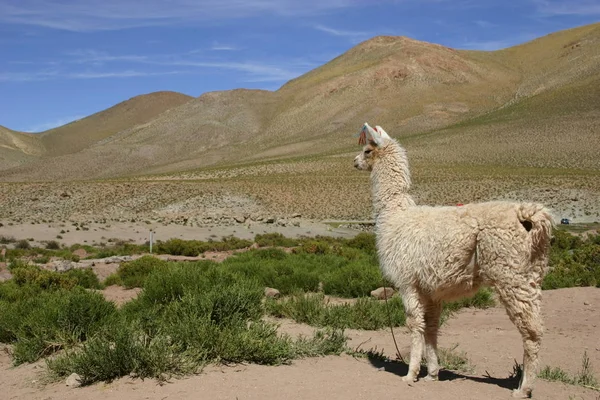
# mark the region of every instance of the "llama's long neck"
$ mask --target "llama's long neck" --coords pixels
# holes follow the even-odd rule
[[[405,150],[393,139],[379,149],[378,158],[374,164],[371,173],[372,190],[374,210],[375,216],[377,220],[389,211],[400,211],[416,204],[408,192],[410,188],[411,181],[409,168]]]

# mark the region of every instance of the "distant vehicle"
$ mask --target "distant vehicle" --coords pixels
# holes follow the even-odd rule
[[[562,218],[560,222],[562,224],[570,224],[570,220],[566,218]]]

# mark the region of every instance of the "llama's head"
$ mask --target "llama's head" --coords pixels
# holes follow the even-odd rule
[[[367,123],[365,123],[360,133],[359,144],[365,144],[362,151],[354,158],[354,167],[358,169],[358,170],[371,171],[375,162],[378,158],[379,154],[391,138],[379,125],[374,129],[370,127]]]

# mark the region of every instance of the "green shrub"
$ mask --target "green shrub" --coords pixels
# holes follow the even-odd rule
[[[168,263],[153,256],[146,255],[133,261],[125,262],[120,265],[117,271],[117,273],[122,283],[126,288],[143,287],[145,281],[149,274],[157,268],[165,267]]]
[[[0,282],[0,301],[4,301],[12,303],[20,300],[32,297],[38,294],[42,290],[39,286],[31,285],[33,284],[21,285],[17,284],[14,279],[12,279],[4,282]]]
[[[585,351],[582,360],[582,366],[579,372],[575,376],[571,376],[570,374],[559,367],[550,368],[550,366],[546,366],[540,371],[539,376],[542,379],[550,381],[557,381],[573,385],[577,385],[600,391],[600,381],[595,376],[592,369],[589,357]]]
[[[289,256],[286,252],[278,248],[268,248],[252,250],[248,252],[251,257],[255,257],[259,259],[268,260],[284,260]]]
[[[275,326],[259,320],[263,313],[263,287],[256,281],[225,271],[215,263],[209,262],[172,264],[167,268],[155,268],[147,277],[144,289],[138,298],[124,305],[109,322],[78,350],[69,351],[48,362],[49,368],[58,376],[63,377],[75,372],[81,376],[84,384],[131,374],[141,377],[153,377],[166,380],[169,376],[195,372],[208,362],[250,362],[264,364],[281,364],[298,357],[340,353],[345,347],[345,338],[339,332],[319,333],[312,339],[293,340],[286,336],[279,336]]]
[[[103,283],[104,286],[109,286],[116,285],[123,286],[123,282],[121,278],[117,273],[113,273],[107,277]]]
[[[376,239],[375,235],[371,233],[362,232],[347,241],[347,246],[364,251],[371,254],[376,254],[377,252],[376,243]]]
[[[35,296],[4,304],[3,312],[0,316],[0,337],[4,342],[13,343],[13,355],[15,364],[34,361],[57,350],[74,345],[79,342],[85,340],[102,326],[105,319],[114,313],[115,309],[114,305],[104,300],[101,294],[90,292],[82,288],[75,288],[70,290],[42,291]]]
[[[294,247],[299,245],[300,240],[288,238],[281,234],[282,233],[271,233],[259,234],[255,235],[254,241],[261,247]]]
[[[165,242],[158,241],[156,247],[156,252],[160,254],[165,254],[178,255],[189,256],[193,257],[198,256],[201,252],[198,242],[194,241],[185,241],[181,239],[170,239]]]
[[[324,290],[326,294],[342,296],[350,298],[368,296],[371,291],[383,285],[390,286],[389,282],[383,279],[380,271],[377,265],[370,262],[369,259],[363,259],[346,263],[343,267],[331,268],[329,273],[323,275],[322,281],[324,282]]]
[[[0,235],[0,244],[7,244],[16,242],[16,240],[14,237],[10,236],[8,236]]]
[[[551,248],[549,262],[549,271],[545,277],[542,285],[543,289],[554,289],[570,287],[589,286],[595,286],[600,287],[600,252],[599,235],[592,235],[588,236],[584,239],[570,234],[561,230],[556,230],[555,237]]]
[[[570,250],[574,249],[578,247],[582,244],[582,239],[578,236],[569,233],[561,229],[555,229],[553,232],[552,247],[553,249],[564,250]]]
[[[39,269],[39,267],[35,266],[32,265],[25,261],[21,259],[15,258],[11,258],[7,266],[9,271],[13,272],[15,270],[19,268],[32,268]]]
[[[19,240],[15,245],[15,248],[20,249],[30,249],[31,247],[31,246],[28,240],[25,239],[21,239],[23,240]]]
[[[239,249],[248,247],[253,243],[249,241],[230,236],[222,238],[222,241],[208,241],[208,242],[192,240],[184,240],[175,238],[164,241],[158,241],[156,247],[156,252],[160,254],[180,255],[192,257],[195,257],[207,251],[226,251]]]
[[[53,240],[46,242],[46,249],[53,250],[58,250],[60,249],[60,245],[57,241]]]
[[[103,289],[103,285],[99,282],[98,278],[91,268],[76,268],[65,272],[64,274],[66,277],[75,279],[77,285],[89,289]]]
[[[50,256],[46,255],[34,259],[33,262],[39,264],[47,264],[50,260]]]
[[[14,268],[11,272],[15,283],[20,286],[32,285],[38,287],[42,290],[71,289],[77,285],[77,279],[58,272],[43,270],[36,266],[30,266],[28,267]]]
[[[318,290],[320,281],[324,284],[325,293],[345,297],[352,297],[365,296],[378,287],[384,282],[378,267],[376,257],[371,255],[354,253],[356,249],[346,248],[351,254],[336,254],[334,249],[330,250],[329,254],[311,254],[301,251],[297,253],[288,254],[278,249],[261,249],[250,251],[230,257],[221,264],[222,268],[249,278],[256,279],[265,286],[277,288],[282,294],[289,294],[299,290],[306,292],[314,292]]]
[[[272,316],[290,318],[298,322],[320,327],[331,327],[341,329],[351,328],[358,329],[376,330],[390,326],[390,319],[393,326],[402,326],[405,322],[405,316],[403,307],[400,297],[390,298],[387,303],[366,297],[359,298],[354,304],[331,305],[324,303],[324,294],[305,294],[299,293],[289,298],[278,300],[269,299],[266,303],[267,312]]]
[[[299,252],[303,252],[309,254],[327,254],[331,253],[331,247],[329,243],[321,241],[315,240],[308,240],[303,243],[300,247]]]

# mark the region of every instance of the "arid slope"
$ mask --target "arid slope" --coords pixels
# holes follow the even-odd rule
[[[72,138],[85,130],[77,125],[86,119],[43,134],[42,139],[54,157],[44,158],[44,169],[34,164],[0,172],[0,179],[7,181],[105,179],[164,173],[174,174],[199,168],[262,163],[317,156],[321,159],[355,149],[354,134],[365,120],[384,126],[392,135],[401,139],[411,153],[411,161],[420,167],[465,166],[522,167],[599,170],[598,159],[593,156],[598,148],[598,136],[594,132],[599,116],[598,110],[600,58],[600,23],[551,34],[515,47],[495,52],[463,51],[401,37],[376,37],[360,44],[326,64],[286,84],[277,91],[241,90],[208,93],[137,124],[125,117],[114,120],[129,122],[121,125],[114,123],[109,130],[97,129],[94,134],[86,133],[79,142]],[[111,115],[124,110],[115,106]]]

